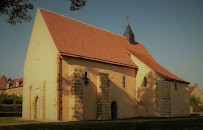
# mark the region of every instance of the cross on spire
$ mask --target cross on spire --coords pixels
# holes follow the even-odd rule
[[[129,24],[129,17],[127,13],[127,24]]]

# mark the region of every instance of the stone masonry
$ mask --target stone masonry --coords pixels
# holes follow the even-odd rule
[[[73,73],[72,72],[72,77],[71,84],[70,93],[73,98],[73,100],[72,98],[73,104],[71,106],[71,110],[73,113],[71,119],[73,121],[83,120],[83,91],[84,83],[82,70],[78,69],[75,69]]]
[[[158,112],[159,116],[170,116],[171,114],[171,103],[170,92],[170,88],[169,81],[158,81],[157,84],[157,95],[158,103],[157,101]]]
[[[98,120],[102,120],[109,119],[110,117],[110,113],[109,98],[109,81],[108,74],[106,73],[102,73],[98,74],[100,75],[99,81],[100,81],[99,89],[97,93],[98,96],[96,97],[98,97],[97,102],[97,118]]]

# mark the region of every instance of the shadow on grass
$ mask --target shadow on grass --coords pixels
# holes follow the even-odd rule
[[[38,121],[28,120],[24,120],[20,117],[0,117],[0,126],[1,124],[10,123],[17,123],[30,122],[40,122]]]
[[[41,123],[22,125],[4,126],[0,126],[0,129],[165,129],[202,129],[203,127],[203,119],[202,117],[200,118],[189,118],[182,120],[169,120],[165,119],[161,121],[152,120],[144,121],[140,121],[143,119],[150,119],[148,118],[143,118],[139,120],[140,119],[134,119],[126,120],[125,122],[121,122],[103,121],[98,121],[100,122],[95,121],[73,122],[61,122],[47,123],[39,124]]]

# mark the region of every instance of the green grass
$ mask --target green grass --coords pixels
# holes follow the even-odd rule
[[[16,123],[29,122],[36,122],[38,121],[26,120],[22,120],[21,117],[0,117],[0,126],[1,124],[10,123]]]
[[[38,123],[34,124],[20,125],[4,126],[0,126],[0,129],[44,129],[42,130],[51,129],[143,129],[159,129],[163,130],[170,129],[178,129],[189,130],[198,129],[202,130],[203,128],[203,119],[202,117],[200,118],[189,118],[185,120],[172,120],[164,119],[163,121],[159,121],[151,119],[148,121],[141,121],[141,120],[145,118],[139,119],[131,119],[125,120],[128,122],[121,122],[101,121],[97,122],[93,121],[73,122],[66,123],[62,122],[54,123],[46,123],[40,124]],[[12,121],[14,119],[8,119]],[[118,120],[121,121],[126,121],[124,120]]]

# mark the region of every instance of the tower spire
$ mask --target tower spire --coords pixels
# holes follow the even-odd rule
[[[125,37],[126,37],[131,44],[135,45],[136,42],[135,42],[134,38],[134,34],[129,24],[127,24],[125,31],[123,35]]]

